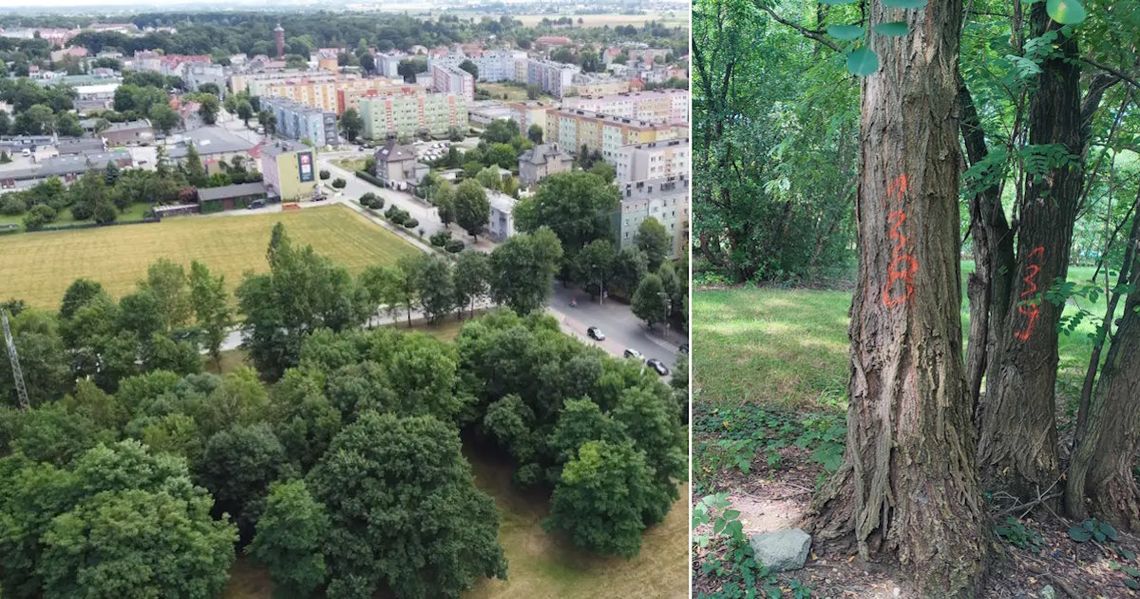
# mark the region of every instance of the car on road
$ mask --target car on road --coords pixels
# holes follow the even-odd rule
[[[606,338],[605,334],[596,326],[592,326],[587,329],[587,336],[595,340],[600,341],[604,341]]]
[[[629,348],[626,348],[623,354],[625,358],[632,358],[636,359],[640,361],[643,357],[641,353],[637,350]]]
[[[247,209],[254,209],[263,208],[265,205],[265,200],[261,199],[251,201],[247,206]]]
[[[668,376],[670,372],[668,368],[661,360],[655,358],[651,358],[645,361],[646,365],[656,371],[659,376]]]

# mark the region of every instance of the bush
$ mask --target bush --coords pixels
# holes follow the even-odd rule
[[[319,176],[321,180],[325,180],[330,179],[331,175],[330,171],[323,169],[319,171]]]
[[[384,186],[383,182],[369,172],[362,170],[355,172],[357,177],[365,180],[377,186],[382,187]]]
[[[29,231],[34,231],[42,229],[46,224],[54,221],[57,216],[56,210],[46,205],[37,205],[25,215],[23,221],[25,229]]]
[[[412,229],[418,226],[419,224],[418,220],[414,218],[407,218],[403,223],[404,228]]]
[[[14,195],[6,198],[0,203],[0,214],[7,215],[18,215],[24,213],[28,208],[27,204],[23,198]]]
[[[448,231],[441,231],[430,236],[429,240],[432,246],[443,248],[451,239],[451,233]]]
[[[454,254],[463,251],[465,245],[463,241],[454,239],[447,242],[445,246],[446,251]]]
[[[98,224],[109,224],[115,222],[118,215],[118,211],[112,203],[104,201],[97,203],[93,213],[94,221]]]
[[[74,220],[79,221],[89,220],[93,214],[92,206],[88,202],[80,201],[71,206],[71,212]]]
[[[337,189],[343,189],[346,185],[346,181],[343,179],[338,177],[332,181],[331,186]]]
[[[359,200],[360,204],[368,208],[375,209],[382,209],[384,205],[384,200],[376,195],[375,193],[369,192],[362,195]]]

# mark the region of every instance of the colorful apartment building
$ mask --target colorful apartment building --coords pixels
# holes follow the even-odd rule
[[[578,96],[603,96],[624,93],[630,91],[630,85],[629,80],[611,77],[603,77],[591,75],[575,74],[572,79],[572,83],[574,91]]]
[[[368,139],[386,139],[392,137],[410,137],[425,133],[435,136],[443,136],[453,129],[467,130],[468,124],[468,115],[465,98],[456,94],[422,94],[416,95],[387,96],[372,98],[362,98],[359,102],[361,116],[364,122],[364,137]]]
[[[426,94],[427,90],[420,86],[414,84],[398,83],[393,82],[386,85],[379,85],[366,89],[342,89],[337,91],[337,113],[341,114],[349,108],[360,111],[359,103],[361,99],[368,98],[409,95],[413,96]]]
[[[682,125],[689,123],[689,91],[680,89],[661,89],[663,90],[644,91],[586,97],[585,93],[578,97],[565,98],[562,108],[571,108],[652,122]]]
[[[538,86],[541,90],[550,94],[557,98],[561,98],[573,89],[573,79],[575,74],[581,72],[578,66],[546,60],[532,59],[526,61],[526,73],[525,84]]]
[[[313,196],[317,180],[315,158],[315,153],[308,147],[298,142],[279,140],[261,150],[260,165],[268,195],[277,197],[286,202],[309,199]]]
[[[307,140],[317,146],[334,145],[339,143],[336,113],[308,106],[285,98],[275,97],[268,97],[261,100],[262,108],[271,112],[275,118],[275,133],[284,138],[294,140]]]
[[[575,152],[585,146],[588,151],[599,151],[606,162],[615,163],[618,151],[621,147],[681,137],[677,127],[668,124],[656,123],[576,109],[559,109],[549,113],[547,117],[548,126],[546,140],[556,142],[562,146]]]

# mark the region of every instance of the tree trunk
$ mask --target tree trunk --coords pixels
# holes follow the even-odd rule
[[[1132,465],[1140,448],[1140,289],[1133,289],[1128,295],[1123,314],[1109,349],[1093,396],[1070,464],[1065,493],[1065,506],[1068,514],[1076,520],[1086,520],[1090,512],[1100,518],[1127,530],[1140,531],[1140,493],[1132,474]],[[1140,214],[1134,214],[1119,284],[1140,284]],[[1105,316],[1110,321],[1114,316],[1114,297]],[[1140,210],[1140,190],[1135,203]]]
[[[975,595],[983,570],[987,544],[976,466],[971,408],[962,360],[958,210],[959,154],[956,75],[962,4],[953,0],[931,0],[921,12],[884,8],[879,0],[870,3],[870,23],[906,19],[910,32],[904,37],[872,36],[873,48],[882,60],[882,71],[865,79],[862,90],[860,170],[856,212],[859,247],[859,277],[851,314],[851,370],[845,463],[813,502],[815,539],[823,544],[854,541],[864,559],[873,552],[894,554],[914,576],[923,596],[966,597]]]
[[[984,479],[989,487],[1000,487],[1021,498],[1032,499],[1059,479],[1057,436],[1055,420],[1055,388],[1058,359],[1058,323],[1064,308],[1045,300],[1042,295],[1056,282],[1065,280],[1083,176],[1081,130],[1080,80],[1076,40],[1058,35],[1060,50],[1043,63],[1037,89],[1030,100],[1029,141],[1032,146],[1060,145],[1072,157],[1044,173],[1028,173],[1019,214],[1017,275],[1012,282],[1011,303],[1003,323],[1004,332],[994,340],[1001,346],[996,369],[990,372],[978,451]],[[1040,36],[1059,26],[1048,17],[1043,3],[1034,4],[1031,13],[1033,36]]]
[[[1013,267],[1013,238],[1001,204],[1001,187],[995,184],[972,195],[970,199],[972,250],[975,261],[975,272],[969,277],[968,290],[970,305],[970,326],[966,367],[971,402],[975,412],[980,402],[981,386],[994,355],[993,319],[1004,319]],[[984,133],[970,92],[959,73],[958,82],[958,96],[961,112],[961,131],[969,165],[975,165],[986,159],[989,153]]]

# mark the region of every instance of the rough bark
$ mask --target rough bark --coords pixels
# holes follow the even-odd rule
[[[1065,505],[1068,515],[1078,520],[1087,519],[1090,513],[1119,527],[1134,531],[1140,530],[1140,493],[1132,474],[1132,465],[1140,448],[1140,289],[1134,289],[1128,296],[1121,319],[1106,356],[1094,394],[1090,400],[1081,433],[1070,464],[1065,492]],[[1140,214],[1134,215],[1119,284],[1140,284]],[[1110,301],[1106,317],[1110,322],[1114,315],[1114,301]],[[1135,203],[1140,210],[1140,190]]]
[[[1062,145],[1072,158],[1039,175],[1027,175],[1019,211],[1021,220],[1018,231],[1017,275],[1012,282],[1011,305],[1004,320],[1004,332],[994,341],[1001,345],[996,370],[990,373],[979,444],[979,463],[988,487],[1000,487],[1021,498],[1034,498],[1059,479],[1057,436],[1055,420],[1055,388],[1058,359],[1058,323],[1064,308],[1044,299],[1043,294],[1056,282],[1065,280],[1083,176],[1082,158],[1080,83],[1076,39],[1059,36],[1057,41],[1060,51],[1044,61],[1037,87],[1030,100],[1029,141],[1031,145]],[[1031,22],[1035,37],[1059,27],[1047,16],[1043,2],[1032,5]]]
[[[859,186],[856,201],[859,276],[851,314],[851,374],[849,382],[848,437],[844,464],[820,493],[813,506],[813,527],[818,543],[854,544],[865,559],[873,553],[896,555],[926,597],[974,597],[983,571],[987,545],[976,467],[971,408],[962,360],[958,208],[959,164],[957,81],[958,33],[963,5],[953,0],[931,0],[922,11],[885,10],[879,1],[870,2],[870,22],[907,20],[910,32],[904,38],[871,37],[882,64],[880,72],[864,79],[862,91]]]
[[[971,401],[976,411],[979,404],[982,382],[995,353],[993,348],[995,325],[990,319],[1004,319],[1013,270],[1014,256],[1013,238],[1001,202],[1001,186],[994,184],[978,191],[970,197],[969,209],[971,217],[970,234],[973,239],[972,250],[975,261],[975,271],[968,279],[968,294],[970,305],[970,330],[968,336],[966,371]],[[972,166],[984,161],[990,153],[970,91],[959,74],[958,93],[961,115],[960,127],[968,162]]]

